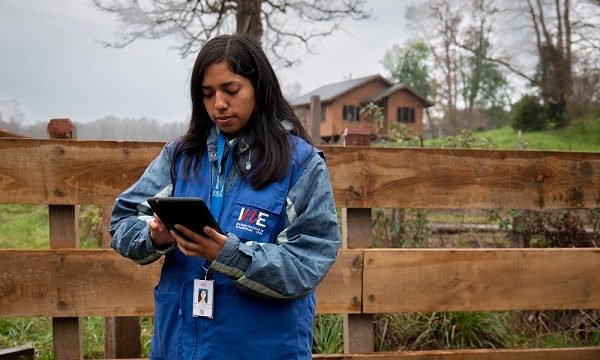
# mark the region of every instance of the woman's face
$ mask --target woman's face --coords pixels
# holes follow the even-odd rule
[[[229,135],[236,136],[245,128],[253,112],[256,103],[255,94],[255,90],[250,80],[240,75],[233,73],[229,68],[228,64],[224,61],[207,66],[202,83],[202,90],[203,102],[207,112],[212,120],[220,130]]]

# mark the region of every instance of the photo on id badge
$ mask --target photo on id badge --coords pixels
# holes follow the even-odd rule
[[[202,280],[196,279],[194,282],[194,287],[193,312],[192,310],[193,316],[200,316],[212,318],[213,310],[213,280]]]

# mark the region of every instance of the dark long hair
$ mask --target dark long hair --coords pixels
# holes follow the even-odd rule
[[[188,130],[180,139],[174,153],[175,158],[183,154],[184,174],[198,173],[201,162],[201,154],[207,149],[206,141],[213,123],[203,103],[202,83],[207,68],[213,64],[225,62],[231,71],[250,80],[255,90],[256,106],[243,132],[252,134],[255,138],[252,154],[252,170],[248,173],[238,164],[236,151],[234,155],[237,171],[248,178],[254,188],[260,188],[285,176],[290,165],[292,155],[287,131],[282,120],[291,126],[291,133],[297,135],[310,143],[310,138],[290,105],[285,99],[274,71],[259,43],[255,38],[244,34],[218,36],[208,41],[201,49],[195,61],[191,77],[191,91],[192,113]],[[171,170],[175,174],[174,164]]]

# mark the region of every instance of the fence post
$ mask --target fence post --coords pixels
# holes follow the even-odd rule
[[[79,247],[78,218],[78,213],[79,209],[77,205],[55,205],[49,204],[49,226],[50,248],[54,249],[63,248],[75,248]],[[81,324],[81,318],[65,317],[67,318],[52,318],[52,325],[54,356],[56,360],[66,360],[83,359]],[[75,125],[68,119],[51,119],[47,127],[47,131],[49,139],[72,139],[76,138],[76,132]]]
[[[141,358],[141,329],[139,317],[106,317],[104,330],[105,334],[105,358],[117,359],[136,358]],[[110,247],[111,238],[109,233],[110,219],[112,204],[106,204],[102,206],[102,219],[103,247]]]
[[[342,208],[342,247],[351,249],[354,248],[371,248],[373,243],[372,226],[371,209],[355,208]],[[367,314],[343,314],[344,354],[370,352],[374,351],[374,328],[373,315]],[[368,130],[346,128],[342,136],[343,142],[343,146],[370,146],[370,135]]]
[[[322,110],[320,98],[317,94],[317,96],[310,96],[310,118],[311,120],[309,125],[311,129],[307,129],[312,140],[315,145],[317,145],[321,142],[320,131],[320,126],[322,114]]]

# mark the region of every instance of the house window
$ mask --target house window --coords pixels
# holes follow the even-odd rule
[[[347,121],[359,121],[359,108],[353,105],[344,105],[343,108],[343,119]]]
[[[406,123],[415,123],[415,110],[414,108],[404,107],[398,107],[397,110],[397,122]]]

